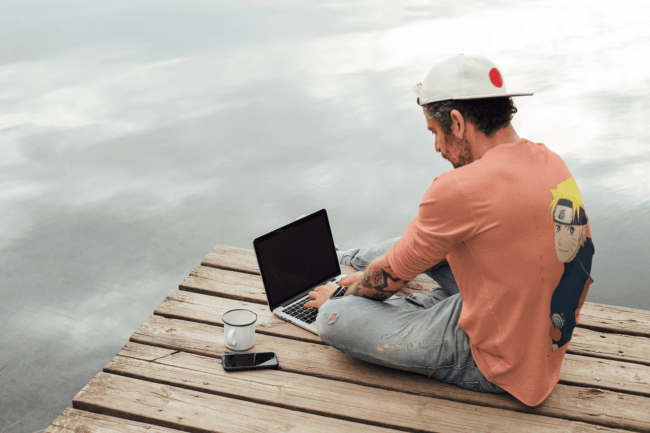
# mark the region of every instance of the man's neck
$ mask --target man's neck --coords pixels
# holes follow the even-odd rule
[[[491,137],[495,142],[493,147],[497,146],[501,144],[511,143],[520,140],[520,138],[512,125],[508,123],[508,126],[499,130]]]
[[[492,136],[488,137],[484,134],[480,133],[476,133],[476,142],[472,149],[476,160],[480,159],[485,153],[493,148],[503,144],[511,143],[520,140],[520,138],[514,129],[514,127],[509,123],[506,127],[502,128],[495,132]]]

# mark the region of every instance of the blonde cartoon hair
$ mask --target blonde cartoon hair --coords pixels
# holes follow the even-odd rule
[[[584,208],[584,204],[578,187],[573,177],[572,177],[557,185],[555,189],[551,188],[550,191],[553,197],[553,198],[547,210],[551,209],[551,218],[553,221],[553,217],[557,204],[562,200],[565,205],[567,201],[571,203],[574,224],[583,225],[587,223],[587,219]]]

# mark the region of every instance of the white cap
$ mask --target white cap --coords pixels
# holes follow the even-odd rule
[[[505,81],[500,71],[495,64],[486,58],[477,56],[467,56],[460,54],[443,61],[434,66],[425,77],[424,83],[420,83],[413,88],[419,94],[418,102],[420,106],[430,103],[444,100],[473,99],[497,97],[524,96],[533,95],[532,92],[507,93]]]

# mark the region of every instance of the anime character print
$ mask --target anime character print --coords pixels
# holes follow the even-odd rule
[[[564,271],[553,293],[550,308],[550,322],[551,353],[568,343],[571,339],[576,323],[575,314],[586,296],[589,286],[593,281],[590,276],[591,265],[594,248],[591,238],[587,238],[587,226],[588,220],[580,192],[573,177],[550,189],[553,199],[549,206],[553,223],[555,252],[559,261],[563,263]]]

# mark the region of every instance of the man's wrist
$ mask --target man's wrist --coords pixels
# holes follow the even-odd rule
[[[345,292],[346,292],[348,287],[346,286],[341,286],[331,294],[329,299],[339,298],[340,297],[344,296]]]

